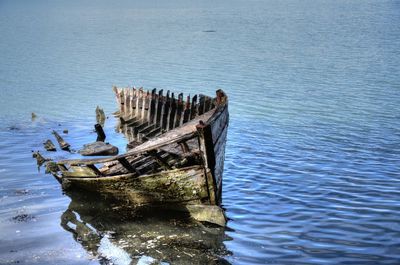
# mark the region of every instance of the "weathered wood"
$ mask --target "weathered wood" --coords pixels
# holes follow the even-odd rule
[[[137,99],[137,112],[136,117],[140,118],[138,119],[143,119],[143,97],[144,91],[143,93],[143,88],[140,88],[138,92],[139,92]]]
[[[137,89],[133,87],[132,89],[131,96],[132,96],[131,99],[131,116],[136,119],[137,119],[136,114],[137,116],[137,104],[136,106],[137,99],[137,95],[138,91]]]
[[[104,142],[104,141],[106,138],[106,136],[102,127],[100,124],[95,124],[94,127],[97,134],[97,140],[95,141],[99,141]]]
[[[38,150],[37,152],[33,152],[32,157],[35,158],[36,158],[38,167],[38,169],[45,163],[49,161],[51,161],[51,159],[44,158],[39,152]]]
[[[202,167],[197,166],[192,167],[165,171],[157,173],[131,178],[137,173],[130,173],[119,176],[95,178],[89,177],[85,178],[81,177],[73,178],[67,178],[69,182],[84,189],[114,196],[125,200],[129,200],[132,204],[139,205],[166,203],[187,203],[200,204],[202,199],[208,197],[205,186]]]
[[[53,133],[56,138],[58,143],[59,143],[60,148],[63,150],[69,151],[70,144],[64,141],[64,140],[57,132],[53,130]]]
[[[183,93],[180,93],[178,96],[177,106],[176,111],[176,115],[174,128],[181,126],[182,122],[182,117],[184,104],[183,99]]]
[[[204,111],[206,112],[210,110],[212,107],[212,98],[207,96],[206,95],[205,102]]]
[[[199,143],[200,149],[202,153],[205,165],[205,167],[209,169],[211,171],[212,177],[212,182],[207,181],[207,185],[213,187],[213,195],[212,195],[215,199],[217,196],[217,189],[215,175],[215,155],[213,146],[213,142],[211,130],[211,125],[209,124],[205,124],[204,122],[200,121],[198,125],[196,127],[198,131],[199,135]]]
[[[56,151],[56,148],[52,141],[49,139],[47,140],[45,140],[47,141],[42,144],[44,144],[44,148],[48,151]]]
[[[175,97],[174,98],[174,93],[172,93],[171,103],[171,107],[169,116],[169,120],[167,128],[168,127],[169,129],[167,130],[170,130],[174,129],[175,121],[176,111],[177,107],[177,103]]]
[[[168,118],[170,109],[170,92],[168,89],[166,96],[164,104],[162,119],[161,127],[165,130],[168,130],[167,125]]]
[[[191,113],[191,106],[190,99],[190,95],[187,96],[187,100],[186,102],[184,111],[182,124],[183,124],[189,121],[191,115],[190,111]]]
[[[104,126],[106,118],[105,114],[103,109],[98,106],[97,106],[95,111],[96,113],[96,120],[98,124],[101,124],[101,126]]]
[[[150,101],[150,92],[148,91],[144,94],[143,105],[144,103],[143,112],[143,119],[147,121],[149,121],[149,117]]]
[[[156,98],[157,94],[156,93],[156,89],[154,88],[151,93],[150,107],[149,116],[149,120],[150,124],[154,124],[155,123],[156,107]]]
[[[196,126],[199,122],[199,120],[209,120],[213,113],[209,112],[204,114],[176,129],[165,133],[156,138],[151,141],[146,142],[139,146],[122,155],[110,158],[90,159],[80,159],[62,160],[57,163],[60,164],[80,165],[89,164],[95,164],[109,162],[117,159],[121,157],[127,157],[135,155],[154,149],[160,148],[164,146],[186,140],[191,139],[197,135],[197,131]]]
[[[202,115],[205,111],[204,112],[205,102],[205,95],[201,94],[199,96],[199,101],[198,108],[197,113],[198,111],[198,115]]]
[[[136,168],[135,168],[128,162],[126,158],[122,157],[120,158],[118,158],[118,160],[124,168],[128,170],[128,172],[132,173],[136,171]]]
[[[163,110],[164,102],[163,89],[161,89],[158,94],[157,103],[156,121],[156,124],[161,127],[161,123]]]
[[[191,105],[191,109],[190,120],[193,120],[197,115],[197,95],[193,96]]]

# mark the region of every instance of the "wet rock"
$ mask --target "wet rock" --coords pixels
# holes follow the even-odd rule
[[[86,156],[108,156],[117,155],[119,151],[118,148],[108,143],[105,143],[100,141],[96,141],[96,142],[84,145],[82,149],[78,151],[81,155]]]
[[[44,148],[48,151],[56,151],[56,148],[52,141],[48,139],[47,141],[42,144],[44,144]]]

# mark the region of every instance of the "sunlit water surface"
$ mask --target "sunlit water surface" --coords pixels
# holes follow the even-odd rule
[[[172,264],[398,264],[400,256],[400,1],[299,1],[295,0],[271,1],[48,1],[0,0],[0,264],[144,264],[153,258]],[[191,94],[198,92],[212,95],[217,88],[223,88],[230,97],[229,105],[231,116],[225,162],[223,201],[229,221],[226,230],[207,227],[167,214],[132,213],[126,217],[118,213],[118,205],[107,204],[83,194],[64,194],[55,179],[38,171],[31,150],[43,150],[42,141],[51,137],[51,130],[70,130],[64,136],[76,149],[96,138],[93,128],[95,106],[101,105],[109,116],[106,125],[107,140],[123,150],[126,142],[123,136],[115,133],[112,113],[115,109],[111,84],[164,88]],[[65,152],[50,153],[42,153],[57,159],[71,156]],[[33,123],[30,118],[32,111],[39,116]]]

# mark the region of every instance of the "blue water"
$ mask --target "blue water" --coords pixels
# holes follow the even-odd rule
[[[102,262],[87,253],[85,245],[60,226],[60,218],[72,200],[62,193],[57,182],[49,176],[37,171],[30,150],[39,150],[52,129],[70,129],[66,139],[78,146],[93,138],[94,110],[98,104],[109,114],[116,110],[111,85],[170,89],[192,94],[198,92],[212,95],[217,88],[223,88],[229,96],[229,105],[231,116],[225,162],[223,201],[229,221],[220,245],[208,250],[222,262],[240,264],[400,264],[400,1],[332,1],[287,0],[279,1],[131,1],[48,1],[0,0],[0,264],[11,264],[17,261],[23,264],[95,264]],[[124,148],[124,138],[114,133],[111,115],[106,130],[110,142]],[[167,262],[185,265],[186,259],[170,256],[177,255],[171,248]],[[107,229],[123,230],[126,226],[108,221]],[[23,223],[12,218],[21,213],[28,214]],[[191,264],[204,264],[205,259],[191,257]],[[30,119],[31,112],[37,112],[38,118],[34,123]],[[134,245],[126,251],[132,256]],[[226,251],[215,251],[222,246]]]

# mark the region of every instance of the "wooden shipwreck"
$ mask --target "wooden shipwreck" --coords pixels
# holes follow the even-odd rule
[[[127,88],[121,89],[114,87],[119,109],[116,114],[119,119],[118,130],[124,133],[129,141],[128,150],[125,154],[104,158],[64,160],[56,162],[53,166],[52,173],[65,189],[82,189],[113,197],[137,206],[148,205],[188,211],[195,219],[225,226],[226,219],[223,211],[220,207],[222,188],[222,178],[229,117],[227,95],[221,90],[217,90],[215,98],[202,95],[184,98],[182,93],[175,97],[174,93],[163,95],[163,90],[144,91],[143,89]]]

